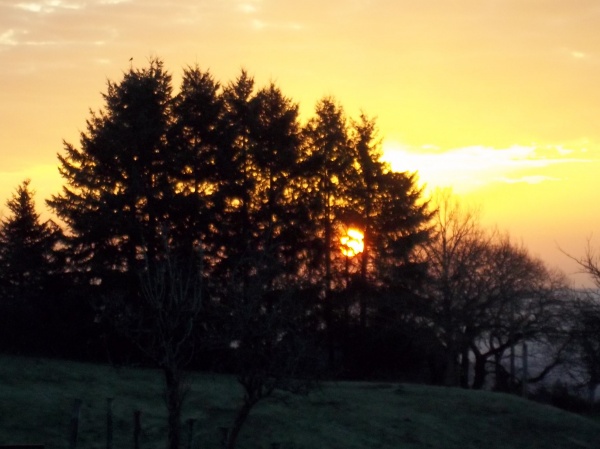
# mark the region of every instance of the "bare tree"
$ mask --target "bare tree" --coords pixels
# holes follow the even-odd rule
[[[591,238],[588,238],[584,251],[584,256],[576,257],[566,252],[561,250],[564,254],[578,265],[583,274],[587,274],[598,288],[600,288],[600,254],[593,248]]]
[[[140,295],[124,301],[113,298],[106,302],[105,317],[111,321],[118,331],[133,342],[145,356],[163,372],[165,383],[165,398],[168,414],[168,449],[179,449],[181,441],[181,413],[184,399],[189,387],[186,378],[186,369],[193,357],[199,339],[202,314],[205,306],[202,293],[202,255],[199,250],[187,255],[175,255],[165,242],[164,252],[157,260],[151,260],[145,253],[143,267],[138,273]]]
[[[475,373],[473,388],[482,388],[487,372],[486,365],[492,365],[497,389],[508,390],[516,383],[515,364],[515,348],[517,344],[535,343],[536,348],[553,348],[545,351],[548,362],[538,374],[531,381],[543,378],[551,369],[559,363],[564,344],[557,332],[560,326],[559,318],[563,310],[562,295],[567,291],[565,278],[562,273],[549,270],[541,260],[531,256],[525,247],[513,243],[507,234],[496,238],[491,245],[491,256],[488,261],[487,274],[487,306],[484,312],[480,333],[471,344],[472,351],[475,356]],[[503,357],[509,352],[509,376],[505,375]]]
[[[194,255],[188,262],[167,253],[164,259],[156,263],[153,268],[147,260],[145,270],[140,273],[142,298],[144,302],[145,317],[149,322],[147,327],[143,327],[142,347],[145,351],[164,372],[168,415],[168,440],[170,449],[178,449],[180,445],[181,413],[183,401],[188,389],[184,370],[191,360],[194,352],[200,314],[203,308],[200,257]]]
[[[534,342],[539,346],[551,346],[558,356],[564,346],[558,343],[556,331],[562,303],[558,297],[567,289],[563,274],[549,271],[542,261],[531,256],[523,246],[515,245],[507,235],[500,234],[497,230],[487,231],[480,226],[476,212],[464,208],[447,192],[439,192],[435,200],[437,209],[434,220],[435,236],[425,247],[425,256],[429,266],[430,281],[425,288],[425,294],[429,298],[432,310],[431,322],[446,353],[446,384],[467,387],[482,388],[488,373],[487,368],[491,364],[497,383],[506,378],[515,381],[514,348],[517,343]],[[543,378],[560,360],[557,356],[553,358],[532,380]],[[510,375],[504,376],[503,358],[508,351],[512,355]],[[473,384],[469,382],[472,354],[475,362]]]
[[[231,353],[233,370],[244,392],[226,439],[226,449],[232,449],[236,446],[240,432],[251,411],[260,401],[272,397],[277,390],[297,394],[307,393],[316,380],[315,374],[316,346],[312,344],[315,332],[311,332],[311,318],[302,299],[302,290],[296,286],[285,285],[275,281],[273,275],[278,269],[276,261],[270,259],[270,251],[266,250],[240,261],[240,267],[256,266],[244,284],[234,278],[229,285],[228,300],[222,307],[223,343]]]
[[[598,292],[600,285],[600,256],[592,245],[591,237],[586,244],[583,256],[575,257],[563,251],[566,256],[577,263],[583,273],[588,275],[595,284],[596,289],[581,290],[577,293],[578,298],[573,302],[570,334],[572,338],[572,361],[574,365],[573,370],[578,372],[573,374],[580,383],[587,384],[589,401],[592,406],[595,401],[595,391],[600,382],[600,299]]]
[[[436,211],[433,220],[433,237],[424,247],[424,256],[429,268],[429,281],[426,285],[424,294],[430,302],[432,324],[440,341],[444,347],[446,355],[444,381],[445,385],[458,385],[461,381],[459,360],[468,361],[469,342],[473,339],[478,317],[482,309],[482,302],[486,301],[484,268],[486,261],[490,256],[489,249],[490,238],[479,225],[477,214],[472,211],[463,209],[449,191],[438,191],[433,201]]]
[[[577,385],[587,387],[589,400],[591,407],[595,402],[595,393],[600,381],[600,298],[588,292],[584,292],[583,296],[573,302],[570,329],[571,344],[570,349],[571,360],[570,373],[575,380]]]

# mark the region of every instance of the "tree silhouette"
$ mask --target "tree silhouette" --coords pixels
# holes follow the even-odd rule
[[[186,211],[185,190],[179,183],[191,183],[180,173],[186,173],[188,166],[181,153],[181,139],[173,134],[173,101],[170,75],[164,70],[162,61],[153,58],[146,69],[127,71],[120,83],[109,82],[103,111],[91,114],[86,131],[81,136],[81,150],[65,143],[66,156],[59,156],[61,174],[67,182],[61,194],[55,195],[47,202],[67,224],[72,234],[69,244],[77,250],[79,269],[87,275],[88,283],[100,289],[99,314],[119,330],[123,330],[165,374],[166,393],[169,416],[169,448],[178,449],[180,441],[180,414],[182,398],[182,372],[196,335],[192,334],[198,310],[198,291],[188,292],[187,283],[196,283],[203,273],[188,274],[189,254],[197,241],[194,237],[198,232],[185,214],[198,211],[198,207]],[[189,226],[183,239],[182,223]],[[118,326],[121,322],[134,323],[130,326]],[[197,179],[192,178],[192,188],[197,187]]]
[[[256,260],[248,261],[240,260],[240,267],[253,266],[258,268],[250,275],[246,286],[237,278],[238,272],[234,270],[232,280],[226,287],[228,296],[232,300],[220,306],[224,350],[232,354],[232,370],[244,392],[226,439],[225,447],[231,449],[235,447],[240,432],[253,408],[261,401],[273,396],[276,390],[300,394],[307,393],[314,385],[318,375],[317,320],[307,310],[303,291],[295,286],[280,285],[277,290],[270,284],[272,272],[264,267],[277,263],[277,255],[267,248],[260,254],[251,255]]]
[[[214,340],[221,342],[223,366],[237,371],[241,380],[252,376],[237,361],[260,360],[262,350],[269,347],[277,353],[266,380],[290,375],[285,364],[296,361],[286,344],[297,341],[291,337],[275,348],[270,343],[307,319],[315,337],[329,335],[328,354],[332,363],[337,344],[352,333],[334,335],[334,331],[360,329],[363,335],[378,331],[379,319],[392,302],[398,311],[421,293],[426,260],[417,258],[417,249],[429,239],[431,212],[413,173],[395,173],[381,159],[381,146],[374,120],[364,114],[356,121],[348,120],[341,105],[327,96],[317,103],[313,116],[303,125],[299,120],[299,107],[273,83],[258,89],[253,79],[244,69],[234,81],[222,85],[208,72],[196,66],[184,68],[180,91],[174,96],[170,76],[159,59],[151,59],[147,68],[127,70],[120,82],[109,82],[101,111],[92,112],[80,140],[80,148],[66,142],[58,163],[66,186],[47,202],[67,225],[73,264],[68,268],[80,275],[84,286],[103,300],[100,309],[137,322],[135,329],[148,333],[159,327],[162,312],[178,317],[180,311],[169,310],[172,294],[153,294],[162,281],[165,293],[176,284],[184,284],[190,261],[202,269],[194,274],[202,285],[202,303],[220,311],[205,328],[228,330],[224,335],[215,331]],[[353,223],[365,233],[366,249],[352,270],[344,270],[346,261],[338,245],[342,230]],[[272,334],[254,334],[261,322],[272,327]],[[147,337],[145,349],[157,348],[156,342]],[[196,339],[188,334],[182,347]],[[297,301],[290,309],[286,298]],[[339,307],[345,298],[346,310]],[[235,352],[229,345],[238,342]]]
[[[215,215],[223,208],[220,196],[220,175],[223,170],[220,157],[224,139],[223,132],[223,120],[224,106],[219,84],[208,71],[204,72],[197,67],[187,67],[184,71],[180,92],[174,99],[171,139],[175,152],[174,158],[176,173],[172,181],[177,185],[173,211],[174,237],[182,247],[190,247],[201,242],[205,248],[204,253],[215,257],[215,251],[209,251],[210,236],[217,232],[209,225],[215,221]]]
[[[40,337],[43,318],[39,315],[46,309],[43,305],[45,297],[55,275],[59,272],[61,259],[57,246],[63,237],[60,229],[51,219],[43,223],[35,209],[34,194],[30,187],[30,180],[24,180],[6,204],[11,214],[0,221],[0,284],[4,324],[3,328],[7,338],[11,336],[23,339],[23,332],[33,332],[32,338]]]
[[[59,227],[52,221],[40,222],[40,215],[35,211],[34,193],[30,188],[30,180],[26,180],[17,187],[16,191],[6,204],[12,214],[0,221],[0,259],[4,297],[18,301],[39,296],[43,287],[45,279],[58,269],[55,247],[59,240],[61,235]]]
[[[352,154],[350,148],[346,118],[342,107],[332,98],[324,98],[316,104],[315,114],[306,125],[303,131],[304,139],[304,156],[303,163],[306,168],[306,177],[304,195],[305,201],[309,204],[310,216],[314,229],[310,245],[313,273],[311,273],[314,282],[321,287],[325,322],[327,327],[330,365],[334,363],[334,333],[333,299],[334,277],[333,260],[338,252],[338,243],[335,239],[337,229],[341,224],[340,220],[347,198],[347,179],[352,172]]]
[[[594,407],[596,395],[596,390],[600,382],[600,306],[598,302],[598,298],[593,295],[588,294],[574,301],[574,305],[571,309],[569,328],[569,332],[571,340],[570,352],[571,363],[575,365],[575,373],[576,379],[588,388],[588,397],[591,407]]]
[[[392,289],[397,296],[416,287],[416,282],[424,276],[417,276],[418,271],[424,271],[423,263],[416,258],[418,246],[428,241],[430,233],[430,222],[432,215],[429,209],[429,203],[423,199],[422,189],[417,186],[416,175],[406,172],[393,172],[388,164],[381,162],[382,155],[375,122],[362,114],[359,121],[354,122],[352,144],[356,161],[353,165],[358,170],[354,184],[350,185],[348,215],[354,214],[359,222],[364,234],[365,249],[361,255],[361,279],[364,287],[366,280],[371,287]],[[360,308],[360,324],[363,329],[366,325],[368,292],[362,292]]]
[[[565,305],[563,298],[567,286],[563,276],[548,269],[541,260],[532,257],[524,247],[514,244],[508,236],[496,235],[489,248],[490,256],[486,263],[485,277],[487,281],[485,300],[480,303],[481,309],[471,327],[472,340],[469,344],[474,357],[474,371],[473,388],[483,388],[487,371],[486,365],[491,364],[495,375],[496,389],[505,390],[513,388],[518,383],[515,366],[515,346],[520,343],[530,344],[535,342],[538,347],[552,347],[554,354],[549,352],[545,355],[548,362],[537,376],[541,378],[556,365],[560,358],[566,341],[566,335],[561,335],[560,328]],[[505,379],[503,357],[509,351],[509,385],[502,384]]]
[[[104,95],[105,109],[91,115],[87,122],[87,131],[81,133],[81,150],[65,142],[65,155],[59,155],[59,170],[66,182],[61,194],[53,195],[47,203],[68,226],[72,236],[71,246],[79,248],[80,262],[88,273],[99,283],[103,282],[118,285],[118,281],[110,281],[127,273],[134,274],[141,265],[141,250],[153,259],[161,246],[163,230],[171,227],[170,219],[175,187],[170,181],[174,158],[167,141],[168,128],[171,118],[171,76],[164,70],[162,61],[153,59],[146,69],[128,71],[120,83],[108,82],[107,91]],[[130,277],[130,284],[135,292],[135,277]]]
[[[267,283],[274,287],[273,283],[284,275],[293,276],[297,269],[301,229],[298,217],[300,207],[294,188],[295,181],[298,176],[296,165],[298,159],[299,137],[298,108],[273,84],[254,93],[252,79],[243,71],[239,78],[223,91],[226,112],[224,116],[227,141],[222,151],[227,157],[227,163],[220,172],[222,181],[218,189],[224,204],[216,234],[220,240],[218,247],[223,249],[219,269],[222,276],[229,276],[234,268],[244,286],[248,283],[244,274],[259,269]],[[244,270],[239,266],[240,261],[251,260],[255,262],[263,259],[257,256],[268,249],[278,262],[266,267],[247,266]],[[271,272],[271,276],[265,276],[267,267]]]
[[[437,208],[434,220],[434,237],[425,248],[425,256],[429,264],[429,279],[426,286],[427,290],[425,294],[432,306],[432,319],[440,340],[445,348],[445,366],[444,383],[448,385],[459,385],[461,380],[459,362],[460,357],[466,357],[469,349],[470,333],[480,309],[481,302],[486,300],[485,287],[487,280],[484,275],[486,263],[490,256],[489,247],[491,240],[479,224],[477,215],[472,211],[462,209],[460,204],[447,191],[439,192],[435,202]]]
[[[595,391],[600,381],[600,308],[597,291],[590,288],[582,297],[576,301],[574,309],[570,316],[571,320],[570,332],[573,339],[573,357],[581,368],[584,381],[588,386],[589,399],[592,405],[595,398]],[[577,257],[564,252],[563,253],[577,264],[583,273],[587,274],[597,288],[600,288],[600,257],[597,250],[592,245],[592,240],[588,239],[582,256]]]
[[[165,246],[158,261],[152,261],[145,257],[143,268],[138,272],[140,289],[140,300],[132,301],[122,297],[112,296],[103,311],[107,319],[111,320],[116,330],[129,338],[152,363],[162,371],[165,383],[165,398],[168,414],[168,448],[177,449],[181,446],[181,417],[183,404],[189,385],[187,381],[186,372],[194,358],[195,351],[207,342],[201,327],[206,324],[206,305],[203,297],[202,260],[201,250],[191,252],[185,256],[171,251],[165,237]]]
[[[428,280],[425,284],[423,292],[431,307],[431,322],[445,350],[445,365],[444,384],[469,386],[470,351],[474,354],[475,362],[474,388],[481,388],[485,379],[487,362],[491,359],[495,369],[496,379],[500,384],[503,374],[502,356],[519,342],[535,341],[541,344],[553,339],[562,302],[557,299],[566,286],[562,277],[551,272],[538,260],[530,256],[524,248],[516,246],[496,232],[486,232],[479,223],[476,212],[464,208],[447,192],[439,192],[436,201],[437,209],[434,221],[434,237],[425,247],[425,256],[428,261]],[[553,367],[552,363],[537,376],[543,376]],[[513,368],[510,376],[515,377]]]

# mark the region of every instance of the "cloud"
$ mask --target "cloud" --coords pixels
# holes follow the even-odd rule
[[[539,184],[543,182],[550,181],[561,181],[561,178],[554,177],[550,176],[538,175],[532,175],[528,176],[524,176],[517,178],[508,178],[504,177],[502,178],[498,178],[497,181],[509,184],[516,184],[520,183],[531,184]]]
[[[14,46],[18,45],[18,42],[16,38],[16,31],[13,29],[9,29],[0,35],[0,46]]]
[[[0,34],[0,49],[7,50],[11,47],[18,48],[30,47],[34,52],[36,47],[68,47],[69,50],[83,47],[102,46],[116,41],[119,36],[118,27],[122,20],[119,13],[123,10],[116,5],[125,2],[117,0],[94,2],[79,0],[43,0],[45,1],[23,2],[4,7],[0,6],[0,27],[3,23],[2,14],[6,23],[10,24],[10,28]],[[31,58],[41,59],[51,55],[36,53],[34,54],[21,54],[20,59]],[[61,55],[52,55],[53,59]],[[72,53],[66,53],[70,58]],[[96,16],[103,19],[96,20]]]
[[[281,31],[291,30],[295,31],[304,28],[298,22],[281,20],[281,17],[269,17],[268,14],[274,11],[263,11],[262,4],[262,0],[244,0],[237,2],[236,10],[241,13],[250,17],[250,28],[256,31],[271,30]]]
[[[303,29],[302,25],[298,23],[288,23],[280,22],[282,23],[266,22],[258,19],[254,19],[251,21],[251,25],[254,30],[260,31],[268,29],[272,30],[289,31],[298,31]]]
[[[81,9],[85,6],[78,3],[74,3],[64,2],[60,0],[47,0],[43,2],[20,3],[16,4],[15,8],[34,13],[49,14],[54,12],[58,10],[77,10]]]
[[[458,191],[468,191],[493,182],[537,184],[548,181],[557,181],[561,179],[542,173],[545,169],[562,164],[570,164],[591,162],[590,158],[575,157],[577,151],[559,146],[530,146],[516,145],[501,149],[484,146],[474,146],[452,149],[444,151],[428,144],[419,148],[413,148],[392,142],[384,142],[384,160],[388,161],[394,170],[418,172],[419,178],[430,187],[444,187],[451,186]]]
[[[572,51],[571,54],[572,57],[576,59],[586,59],[590,56],[585,53],[580,51]]]
[[[257,12],[259,8],[258,7],[258,3],[260,2],[242,2],[237,7],[240,12],[247,14],[252,14]]]

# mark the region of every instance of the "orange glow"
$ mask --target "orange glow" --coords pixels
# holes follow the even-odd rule
[[[364,249],[364,234],[359,230],[355,228],[349,228],[345,235],[341,236],[340,240],[341,244],[341,251],[343,255],[349,257],[353,257],[360,253],[362,253]]]
[[[437,187],[449,187],[475,205],[482,205],[484,224],[506,231],[551,265],[572,273],[578,271],[557,247],[577,256],[600,222],[598,170],[600,166],[600,104],[597,83],[600,73],[600,31],[594,20],[596,2],[471,1],[436,2],[435,8],[409,0],[303,2],[248,0],[219,0],[163,2],[41,0],[0,2],[0,42],[2,90],[0,148],[0,218],[9,214],[4,203],[23,179],[31,178],[39,212],[46,218],[53,216],[43,201],[62,190],[63,180],[58,172],[57,153],[63,152],[63,139],[79,147],[79,131],[86,128],[89,110],[101,110],[107,80],[119,83],[127,70],[147,67],[148,57],[160,57],[173,77],[174,92],[179,90],[183,67],[197,63],[224,85],[236,78],[243,66],[255,80],[257,90],[273,82],[294,102],[298,102],[302,123],[313,116],[315,103],[325,94],[335,97],[353,119],[360,110],[377,119],[384,157],[396,171],[416,171],[428,197]],[[350,256],[358,253],[341,244]]]

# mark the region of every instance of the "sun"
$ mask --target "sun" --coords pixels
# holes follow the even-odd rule
[[[358,229],[354,228],[348,228],[345,235],[340,236],[341,250],[342,254],[347,257],[353,257],[360,253],[362,253],[364,249],[364,236],[363,232]]]

